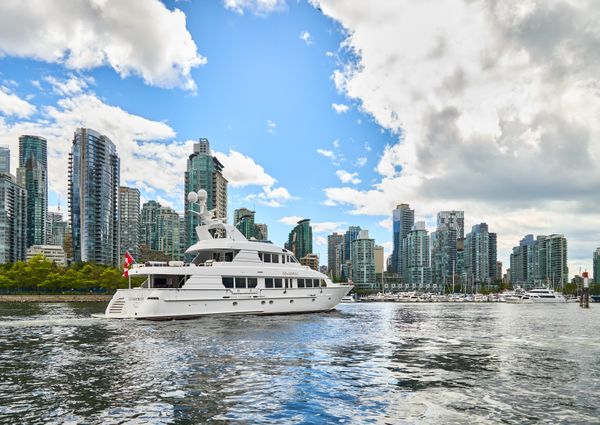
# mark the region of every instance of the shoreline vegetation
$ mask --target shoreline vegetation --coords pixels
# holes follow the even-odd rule
[[[68,266],[60,266],[41,255],[37,255],[26,262],[20,262],[0,265],[0,302],[108,302],[117,289],[127,288],[129,284],[128,280],[122,276],[122,269],[90,263],[74,263]],[[132,278],[132,285],[140,286],[144,278]]]
[[[106,294],[18,294],[20,295],[12,294],[0,294],[0,303],[4,302],[11,303],[40,303],[85,302],[104,302],[108,303],[112,297],[112,295]]]

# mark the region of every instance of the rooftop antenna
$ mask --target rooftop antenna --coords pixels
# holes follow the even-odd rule
[[[60,193],[59,191],[58,198],[58,206],[57,208],[59,213],[60,211]]]

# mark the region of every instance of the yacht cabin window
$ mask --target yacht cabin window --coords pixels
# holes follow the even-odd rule
[[[271,278],[265,278],[265,288],[273,288],[273,279]]]
[[[299,279],[298,278],[297,283],[298,288],[304,288],[305,286],[305,280],[303,279]]]
[[[277,254],[272,254],[272,263],[279,263],[279,255]]]
[[[242,277],[236,277],[235,280],[235,287],[238,288],[246,288],[246,278]]]
[[[275,278],[274,281],[274,287],[277,288],[281,288],[283,287],[282,280],[281,278]]]

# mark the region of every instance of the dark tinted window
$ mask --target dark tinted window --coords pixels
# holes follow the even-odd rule
[[[312,287],[312,279],[306,279],[306,287]]]
[[[246,286],[246,278],[241,277],[236,277],[235,280],[235,287],[238,288],[245,288]]]
[[[248,279],[247,277],[247,282],[248,288],[256,288],[257,284],[257,278],[249,277]]]
[[[277,254],[272,254],[272,263],[279,263],[279,255]]]
[[[282,279],[280,278],[276,278],[275,280],[274,278],[275,288],[280,288],[284,287],[282,285]]]
[[[233,288],[234,284],[234,279],[231,277],[223,277],[222,280],[223,286],[226,288]]]
[[[264,260],[265,263],[270,263],[271,261],[271,254],[269,253],[265,253],[263,254]]]
[[[273,288],[273,279],[271,278],[266,278],[265,281],[265,288]]]
[[[319,279],[313,279],[313,286],[315,287],[319,287]]]
[[[297,282],[298,288],[303,288],[305,287],[305,283],[304,279],[298,279]]]
[[[325,280],[321,279],[320,282],[322,287],[326,287],[327,285]]]
[[[282,263],[286,263],[286,256],[284,255],[282,255],[281,260],[282,258]]]
[[[259,252],[258,254],[260,261],[263,261],[263,253]]]

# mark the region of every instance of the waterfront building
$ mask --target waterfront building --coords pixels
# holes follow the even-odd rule
[[[375,263],[375,270],[376,274],[380,274],[384,272],[384,247],[379,245],[375,245],[374,249]]]
[[[268,239],[268,234],[267,225],[255,223],[255,212],[246,208],[242,208],[234,210],[234,224],[243,235],[249,240],[253,238],[259,241],[264,241]]]
[[[392,223],[393,225],[393,240],[392,263],[392,272],[400,273],[406,281],[407,279],[406,267],[407,259],[406,237],[411,230],[414,223],[414,210],[410,209],[409,204],[399,204],[393,211]]]
[[[255,223],[256,231],[256,239],[260,241],[268,241],[268,228],[267,224],[261,223],[257,223],[256,225]]]
[[[448,285],[453,275],[457,275],[457,240],[464,238],[464,211],[440,211],[437,215],[437,227],[435,232],[432,232],[431,239],[431,263],[433,278],[433,282],[438,285]]]
[[[158,249],[167,255],[172,260],[181,260],[183,257],[183,250],[179,240],[181,240],[180,235],[180,217],[177,212],[166,206],[161,206],[159,210],[158,231]]]
[[[443,229],[445,228],[454,230],[456,233],[456,238],[464,239],[464,211],[459,211],[453,210],[451,211],[442,211],[438,212],[437,217],[437,229]]]
[[[326,275],[328,271],[328,267],[325,265],[320,265],[319,268],[319,272]]]
[[[328,270],[330,275],[333,279],[337,279],[341,278],[342,274],[343,253],[344,239],[344,235],[342,234],[334,233],[328,236]]]
[[[27,239],[26,227],[27,219],[26,211],[27,203],[26,190],[18,184],[15,177],[8,173],[0,173],[0,264],[12,263],[19,261],[24,261],[26,257]]]
[[[403,291],[408,290],[408,284],[406,288],[404,286],[404,281],[401,276],[397,273],[389,272],[385,271],[382,273],[376,273],[376,277],[377,287],[381,287],[383,292],[389,293],[390,292],[394,293]]]
[[[472,231],[465,237],[465,270],[467,281],[470,285],[485,284],[490,284],[494,282],[496,278],[497,247],[496,233],[490,233],[486,223],[480,223],[472,227]]]
[[[27,250],[26,258],[28,262],[32,258],[37,255],[41,255],[58,265],[62,266],[66,265],[66,256],[63,247],[58,245],[31,245]]]
[[[19,137],[19,165],[17,169],[17,183],[27,190],[27,246],[44,244],[46,237],[46,226],[48,206],[48,192],[47,141],[43,137],[28,135],[23,135]]]
[[[75,131],[71,152],[69,156],[69,202],[73,252],[73,260],[77,262],[93,262],[106,265],[118,265],[120,261],[120,252],[118,210],[118,191],[120,179],[120,164],[115,144],[106,136],[94,130],[86,128],[79,128]]]
[[[447,288],[451,288],[453,292],[456,288],[456,285],[462,285],[466,282],[465,259],[465,238],[457,239],[456,264],[454,275],[454,279],[451,278],[448,282]]]
[[[411,290],[422,292],[438,291],[438,285],[432,286],[432,275],[429,258],[430,253],[429,248],[429,236],[425,226],[425,222],[422,221],[415,223],[406,238],[407,252],[407,261],[406,265],[407,271],[407,282]]]
[[[312,228],[310,225],[310,219],[305,219],[298,221],[297,225],[291,231],[288,238],[288,249],[293,252],[296,258],[300,259],[308,254],[312,253],[313,246],[312,245],[313,241],[312,234]]]
[[[47,216],[46,237],[45,245],[56,245],[63,246],[66,233],[67,232],[68,222],[64,220],[63,215],[60,211],[55,212],[48,212]]]
[[[594,283],[600,283],[600,247],[594,251],[593,256],[593,279]]]
[[[8,145],[0,145],[0,173],[10,174],[10,150]]]
[[[248,239],[254,238],[256,233],[255,224],[255,211],[252,211],[246,208],[242,208],[234,210],[234,224],[239,231]]]
[[[206,208],[209,210],[214,210],[214,217],[227,221],[227,181],[223,175],[223,165],[211,153],[208,139],[202,137],[198,142],[194,144],[193,153],[188,157],[187,164],[187,169],[184,175],[184,202],[185,208],[184,212],[185,222],[186,246],[190,246],[197,241],[197,237],[195,229],[200,223],[200,218],[198,214],[198,203],[188,201],[187,196],[188,192],[196,192],[201,189],[207,191],[207,199]]]
[[[513,248],[510,258],[510,280],[513,286],[521,286],[524,288],[529,288],[550,285],[561,285],[568,282],[567,251],[567,242],[563,235],[539,235],[536,237],[530,234],[524,237],[519,243],[519,245]]]
[[[502,280],[503,276],[503,264],[501,261],[497,261],[496,264],[496,279],[498,280]]]
[[[555,288],[559,288],[568,283],[568,272],[567,241],[563,234],[553,234],[546,236],[543,240],[543,249],[539,256],[544,257],[540,259],[540,280],[545,284]]]
[[[345,233],[344,237],[343,260],[344,262],[351,261],[351,243],[358,238],[359,233],[361,230],[361,226],[349,226],[348,230]],[[344,275],[347,279],[348,275]]]
[[[365,289],[372,290],[377,289],[377,284],[375,278],[375,267],[374,248],[375,246],[374,239],[369,238],[368,230],[360,230],[358,238],[351,243],[351,271],[352,281],[355,286],[360,289]]]
[[[123,256],[127,250],[135,259],[140,254],[139,245],[140,235],[139,237],[140,221],[140,191],[136,188],[120,186],[119,189],[119,211],[120,233],[120,255]]]
[[[142,205],[140,217],[139,238],[139,243],[149,249],[155,251],[160,250],[160,235],[159,231],[160,211],[162,207],[160,203],[154,200],[150,200]]]
[[[317,254],[309,253],[299,259],[301,265],[307,266],[313,270],[319,271],[319,258]]]

